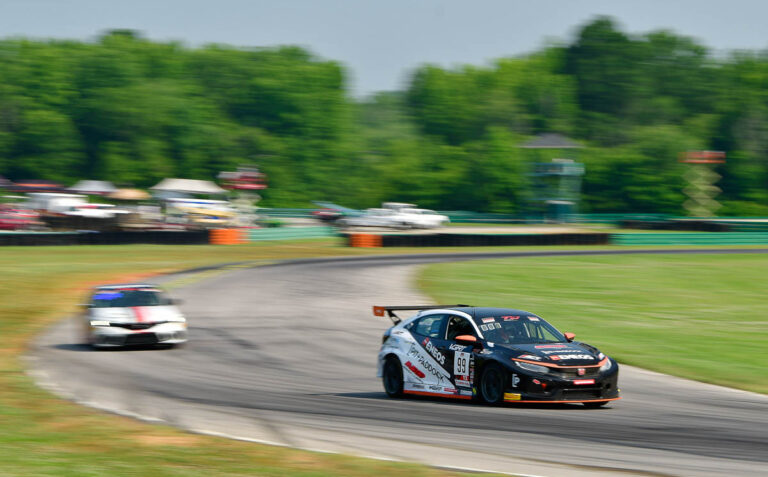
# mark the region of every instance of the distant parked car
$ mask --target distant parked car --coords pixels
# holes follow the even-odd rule
[[[399,210],[397,216],[399,221],[413,228],[435,228],[440,227],[450,222],[449,217],[428,209],[410,208],[404,208]]]
[[[21,230],[37,228],[42,225],[39,219],[39,214],[33,210],[20,207],[10,204],[0,204],[0,230]]]

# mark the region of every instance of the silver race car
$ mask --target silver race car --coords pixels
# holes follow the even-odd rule
[[[187,321],[176,306],[174,301],[155,285],[147,284],[128,284],[126,285],[108,285],[96,287],[84,307],[84,333],[86,342],[97,348],[142,345],[175,345],[187,342]]]

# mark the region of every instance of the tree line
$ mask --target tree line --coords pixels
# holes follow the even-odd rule
[[[373,206],[385,200],[412,201],[429,208],[525,214],[531,187],[530,164],[569,154],[565,151],[520,149],[520,145],[541,133],[560,133],[584,145],[574,158],[586,165],[580,209],[587,212],[631,212],[682,213],[685,165],[676,160],[681,151],[700,149],[726,150],[728,163],[717,167],[723,215],[768,215],[768,54],[743,50],[718,58],[697,41],[665,30],[638,35],[623,32],[610,18],[597,18],[583,26],[570,44],[551,44],[527,56],[499,59],[486,66],[466,66],[450,69],[426,64],[413,72],[405,91],[385,92],[357,101],[347,93],[344,67],[297,47],[241,48],[215,44],[193,49],[178,43],[152,42],[131,31],[111,31],[93,42],[54,40],[8,39],[0,41],[0,174],[13,180],[36,178],[72,183],[85,177],[147,188],[165,177],[213,179],[218,172],[256,163],[269,175],[270,188],[263,193],[263,205],[301,207],[322,199],[359,207]]]

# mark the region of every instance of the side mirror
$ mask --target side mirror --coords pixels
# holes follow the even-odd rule
[[[574,340],[575,336],[575,334],[570,332],[567,332],[563,334],[568,342],[572,342]]]
[[[475,336],[469,335],[460,335],[455,337],[456,342],[460,344],[465,346],[482,347],[482,343],[479,342]]]

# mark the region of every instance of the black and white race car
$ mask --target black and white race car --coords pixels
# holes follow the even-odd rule
[[[464,305],[437,306],[374,306],[374,316],[388,315],[396,324],[384,333],[382,346],[378,358],[378,376],[382,378],[385,391],[391,398],[406,394],[425,395],[461,399],[476,399],[493,404],[505,402],[523,403],[528,402],[582,403],[589,407],[599,407],[611,401],[620,399],[618,386],[618,363],[591,345],[574,341],[573,333],[562,333],[537,315],[517,309],[471,307]],[[419,310],[415,316],[401,321],[395,311]]]

